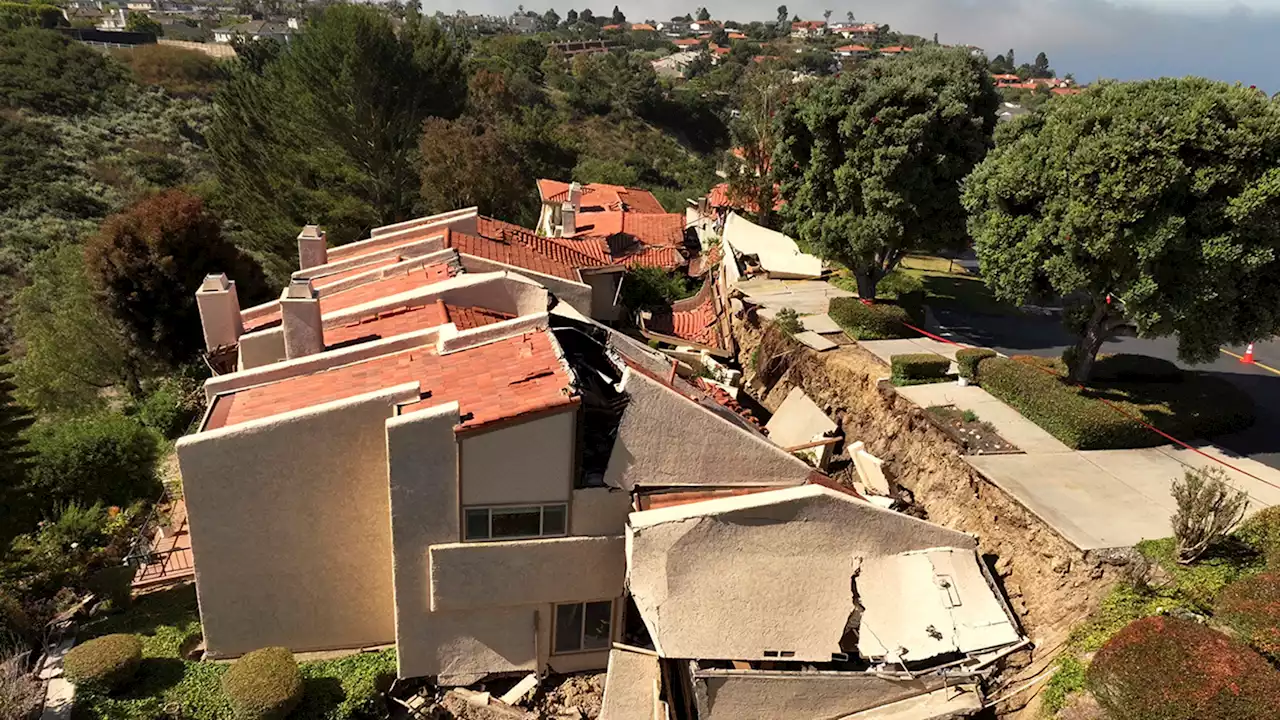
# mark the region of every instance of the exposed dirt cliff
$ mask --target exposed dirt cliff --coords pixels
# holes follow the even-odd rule
[[[734,330],[739,346],[748,390],[769,410],[776,410],[792,387],[799,387],[842,426],[848,444],[861,439],[871,452],[885,461],[886,476],[910,492],[930,521],[978,536],[982,552],[993,568],[1035,649],[1029,656],[1015,659],[993,695],[1014,693],[996,709],[1005,717],[1033,717],[1038,707],[1035,697],[1041,684],[1037,681],[1021,692],[1013,692],[1048,669],[1073,626],[1087,618],[1113,582],[1126,558],[1081,552],[963,461],[963,448],[926,419],[922,411],[879,380],[888,375],[888,368],[872,355],[854,344],[818,354],[770,328],[764,329],[748,321],[734,319]]]

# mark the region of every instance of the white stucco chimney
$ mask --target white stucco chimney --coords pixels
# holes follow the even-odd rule
[[[561,237],[573,237],[576,232],[576,218],[577,208],[570,202],[564,202],[561,208]]]
[[[282,325],[286,358],[290,359],[318,353],[324,350],[323,329],[318,294],[308,279],[294,279],[283,292],[280,300]]]
[[[299,258],[299,269],[303,270],[327,263],[327,248],[326,233],[316,225],[305,225],[297,239]]]
[[[229,281],[225,273],[207,275],[196,292],[196,299],[207,350],[211,352],[218,348],[236,344],[244,331],[235,282]]]
[[[568,194],[568,201],[576,211],[581,208],[582,185],[575,181],[570,183]]]

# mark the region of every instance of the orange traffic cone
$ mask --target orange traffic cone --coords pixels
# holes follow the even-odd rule
[[[1248,364],[1255,364],[1254,355],[1254,344],[1250,343],[1247,347],[1245,354],[1240,360],[1241,363]]]

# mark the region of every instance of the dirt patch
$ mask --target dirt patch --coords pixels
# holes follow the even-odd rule
[[[1017,448],[999,436],[994,427],[989,423],[983,421],[971,411],[962,411],[955,407],[949,406],[934,406],[926,408],[929,418],[946,434],[966,449],[969,454],[979,455],[1018,452]]]
[[[557,718],[594,720],[600,716],[606,673],[587,673],[550,678],[544,682],[545,693],[540,692],[535,699],[534,706],[540,717],[550,719]]]
[[[878,381],[888,375],[888,367],[856,345],[818,354],[775,332],[764,333],[753,323],[735,317],[734,330],[743,359],[746,384],[767,409],[776,409],[793,387],[799,387],[830,416],[840,422],[849,441],[860,440],[884,462],[888,479],[908,491],[930,521],[974,535],[1035,647],[1030,659],[1010,664],[992,694],[996,697],[1033,679],[1045,679],[1071,628],[1091,614],[1119,573],[1111,555],[1081,552],[963,461],[964,448],[927,419],[923,411]],[[998,709],[1003,716],[1034,717],[1039,703],[1034,701],[1040,682],[1003,699]]]

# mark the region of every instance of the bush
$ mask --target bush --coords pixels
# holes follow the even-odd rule
[[[993,357],[979,361],[978,373],[982,387],[1070,447],[1081,450],[1144,447],[1162,444],[1165,440],[1142,425],[1098,401],[1081,396],[1073,387],[1039,369],[1012,359]]]
[[[690,296],[694,293],[684,278],[669,273],[658,267],[639,266],[628,269],[622,280],[619,299],[622,306],[631,310],[664,308],[676,301]]]
[[[909,330],[904,324],[910,322],[910,316],[904,309],[896,305],[883,303],[865,306],[858,298],[845,297],[831,299],[828,314],[846,332],[856,340],[872,340],[914,337],[915,333]]]
[[[180,97],[195,96],[206,98],[211,97],[217,85],[224,77],[216,59],[201,52],[168,45],[151,44],[112,53],[130,69],[141,84],[162,86],[169,94]]]
[[[238,720],[280,720],[285,717],[297,706],[303,695],[303,684],[298,665],[289,651],[281,647],[269,647],[248,653],[235,662],[223,677],[223,687]]]
[[[89,505],[99,502],[126,507],[137,500],[154,499],[162,489],[156,475],[156,465],[159,453],[159,440],[156,434],[133,419],[116,413],[104,414],[36,425],[27,434],[30,449],[36,453],[28,476],[32,486],[42,494],[47,504],[80,502]]]
[[[27,647],[32,645],[37,639],[35,628],[30,618],[18,600],[0,589],[0,649],[18,646]]]
[[[891,357],[891,376],[895,385],[920,384],[938,382],[945,380],[950,367],[951,361],[943,356],[933,353],[919,353],[895,355]]]
[[[1165,359],[1136,354],[1121,354],[1100,356],[1092,369],[1092,380],[1100,382],[1175,382],[1182,379],[1184,373],[1175,364]]]
[[[1171,491],[1176,503],[1176,511],[1172,518],[1173,534],[1177,542],[1176,556],[1179,563],[1188,564],[1196,560],[1214,543],[1222,539],[1240,522],[1248,502],[1247,494],[1229,485],[1225,471],[1217,467],[1187,470],[1182,478],[1174,481]]]
[[[774,322],[782,332],[788,335],[793,335],[803,331],[803,326],[798,315],[794,309],[784,307],[778,311],[774,318]]]
[[[201,414],[203,393],[190,387],[180,379],[167,378],[162,380],[144,397],[132,405],[128,412],[143,425],[166,438],[174,439],[182,435],[197,416]]]
[[[93,639],[73,648],[64,658],[64,673],[69,680],[77,685],[84,685],[96,691],[107,693],[122,687],[132,679],[141,664],[142,654],[142,644],[138,636],[127,634],[112,634]]]
[[[27,720],[36,716],[43,705],[44,695],[44,684],[26,669],[26,652],[8,653],[6,647],[0,642],[0,720]]]
[[[1280,675],[1260,655],[1222,634],[1195,623],[1168,617],[1149,617],[1133,622],[1113,637],[1097,653],[1086,674],[1086,686],[1109,716],[1126,720],[1236,720],[1274,718],[1274,708],[1280,705]]]
[[[1239,540],[1262,556],[1271,569],[1280,569],[1280,506],[1271,506],[1260,510],[1244,521],[1234,534]]]
[[[135,569],[131,566],[126,564],[107,567],[99,570],[91,576],[85,585],[100,598],[109,601],[113,610],[122,610],[128,608],[132,600],[132,581],[135,575]]]
[[[1280,659],[1280,572],[1266,572],[1239,580],[1225,587],[1219,596],[1216,606],[1215,617],[1239,633],[1243,640],[1259,652],[1274,659]]]
[[[978,381],[978,366],[981,361],[987,358],[997,357],[997,353],[991,349],[983,348],[966,348],[956,352],[956,361],[960,376],[970,381]]]

